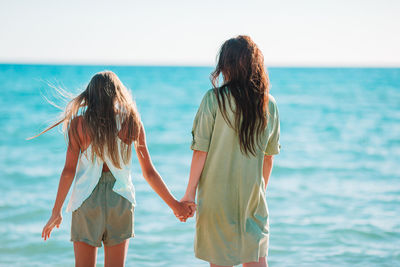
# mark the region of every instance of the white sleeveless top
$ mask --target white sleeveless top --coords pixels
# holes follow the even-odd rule
[[[80,153],[75,176],[75,181],[69,202],[66,211],[71,212],[79,208],[82,204],[90,195],[96,186],[101,176],[104,162],[106,163],[116,180],[112,190],[128,200],[134,205],[136,204],[135,199],[135,191],[131,177],[131,160],[127,165],[123,162],[121,154],[121,146],[123,141],[118,136],[117,139],[119,160],[121,164],[121,169],[116,168],[106,153],[104,161],[99,158],[95,153],[94,157],[94,161],[91,160],[92,147],[91,143],[83,153]],[[118,122],[118,130],[120,128]]]

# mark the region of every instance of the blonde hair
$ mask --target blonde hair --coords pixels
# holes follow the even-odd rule
[[[124,140],[129,140],[129,143],[121,142],[122,146],[120,152],[124,163],[127,164],[131,158],[131,148],[132,140],[136,144],[138,140],[141,127],[140,116],[131,95],[125,86],[121,82],[116,74],[110,71],[103,71],[94,75],[85,90],[77,96],[72,99],[67,105],[60,120],[53,124],[37,135],[28,139],[35,138],[55,127],[62,124],[67,140],[73,139],[77,141],[79,147],[82,147],[82,141],[79,137],[77,128],[75,123],[71,128],[71,123],[77,116],[82,116],[82,130],[90,139],[92,147],[92,153],[91,158],[93,162],[95,154],[103,160],[107,154],[115,167],[121,168],[117,139],[118,133],[118,123],[124,134]]]

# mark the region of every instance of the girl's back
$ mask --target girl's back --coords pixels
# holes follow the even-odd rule
[[[131,177],[131,155],[133,142],[144,178],[156,192],[164,200],[177,216],[184,217],[192,216],[195,204],[189,203],[180,203],[172,195],[151,162],[146,143],[145,132],[135,105],[130,94],[113,72],[106,71],[95,74],[84,91],[69,102],[60,121],[49,127],[39,135],[62,123],[67,134],[68,146],[65,164],[60,179],[57,195],[51,217],[43,228],[42,237],[46,240],[54,228],[62,223],[62,206],[74,179],[75,181],[67,211],[72,211],[71,234],[71,239],[74,243],[75,261],[77,266],[96,266],[97,248],[104,244],[105,266],[124,266],[126,255],[128,250],[129,238],[134,236],[134,215],[135,193]]]
[[[78,141],[76,145],[79,146],[80,154],[77,165],[75,177],[75,181],[70,200],[67,207],[67,211],[70,212],[75,210],[80,207],[84,200],[88,198],[91,193],[96,186],[101,176],[101,172],[111,172],[116,180],[113,190],[128,200],[135,205],[135,192],[131,177],[131,161],[125,162],[124,161],[122,153],[124,146],[129,145],[134,141],[127,136],[127,131],[126,124],[121,123],[120,116],[117,115],[115,119],[117,126],[117,131],[114,137],[117,148],[117,159],[120,163],[118,167],[114,165],[113,161],[107,152],[107,147],[104,146],[105,152],[103,158],[99,157],[96,153],[93,153],[92,140],[88,133],[83,130],[88,127],[84,117],[85,116],[78,116],[71,122],[70,129],[71,131],[76,130]],[[121,125],[126,127],[122,129]]]
[[[212,88],[205,95],[194,120],[192,149],[207,152],[207,158],[200,179],[198,187],[198,196],[197,221],[198,225],[195,244],[197,256],[206,260],[210,258],[218,259],[218,264],[223,265],[238,264],[242,262],[249,262],[262,256],[267,247],[269,233],[268,228],[268,211],[265,199],[265,185],[263,177],[263,163],[265,155],[277,154],[279,150],[279,126],[278,112],[274,98],[269,95],[269,114],[268,125],[260,140],[261,148],[257,150],[256,155],[246,155],[241,151],[237,133],[226,121],[218,107],[216,96]],[[226,110],[228,118],[233,119],[234,113],[231,108]],[[248,245],[255,242],[261,246],[256,250]],[[233,102],[231,107],[235,108]]]
[[[257,266],[265,266],[269,239],[268,210],[265,197],[266,186],[272,167],[272,155],[279,153],[279,117],[275,100],[269,93],[269,82],[264,67],[262,52],[248,36],[240,36],[227,40],[221,47],[216,68],[211,76],[214,87],[205,94],[195,118],[192,131],[193,139],[191,148],[194,150],[189,181],[184,200],[194,200],[197,187],[197,200],[198,204],[196,222],[195,255],[215,265],[230,266],[245,263],[257,263]],[[218,87],[218,79],[222,74],[224,83]]]

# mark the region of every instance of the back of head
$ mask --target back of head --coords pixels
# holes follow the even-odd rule
[[[69,102],[66,107],[62,117],[59,121],[40,133],[36,137],[63,123],[67,139],[73,139],[81,149],[83,146],[82,136],[79,135],[78,127],[75,118],[82,115],[81,127],[84,137],[89,137],[92,148],[92,161],[96,155],[103,160],[108,156],[115,167],[121,168],[121,158],[124,163],[128,163],[131,157],[131,144],[138,140],[141,127],[140,117],[135,104],[129,92],[119,79],[116,74],[110,71],[104,71],[94,75],[84,91]],[[131,142],[120,142],[122,147],[119,149],[117,139],[120,128],[117,126],[120,125],[124,134],[124,140],[128,140]]]
[[[78,101],[83,107],[82,115],[83,117],[83,128],[88,134],[90,138],[92,147],[92,156],[97,155],[104,160],[106,152],[112,161],[114,166],[119,167],[121,163],[119,159],[117,137],[119,130],[117,124],[124,126],[125,140],[137,140],[140,128],[140,119],[135,105],[129,92],[119,79],[116,74],[110,71],[103,71],[93,76],[85,91],[80,95],[82,101]],[[124,147],[122,150],[122,158],[126,163],[130,160],[131,154],[131,145],[120,142]],[[72,133],[77,130],[72,129]]]
[[[216,93],[219,107],[224,118],[231,127],[237,131],[241,150],[246,154],[250,154],[255,155],[260,145],[260,139],[266,127],[267,123],[269,80],[264,65],[263,55],[255,43],[247,36],[240,35],[225,42],[220,49],[218,56],[218,62],[216,68],[211,75],[211,79]],[[230,121],[227,116],[227,105],[232,108],[230,101],[226,101],[232,96],[236,104],[234,110],[235,118],[234,122]],[[223,84],[218,87],[218,80],[221,73],[223,77]]]

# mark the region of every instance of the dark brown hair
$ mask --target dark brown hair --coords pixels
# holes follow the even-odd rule
[[[267,125],[269,82],[267,74],[264,65],[263,55],[255,43],[247,36],[240,35],[240,36],[227,40],[220,49],[217,60],[217,66],[211,75],[211,79],[217,99],[220,110],[225,120],[238,134],[241,151],[247,155],[251,154],[256,156],[257,148],[260,148],[260,139]],[[234,113],[235,118],[233,123],[227,116],[226,101]],[[223,84],[218,87],[218,81],[221,73],[223,77]],[[233,97],[235,104],[235,108],[232,107],[230,97]]]
[[[82,147],[81,141],[79,137],[77,123],[71,128],[71,122],[79,115],[83,117],[82,128],[85,135],[88,135],[92,148],[92,161],[95,154],[104,160],[106,152],[115,167],[120,168],[121,165],[117,140],[118,130],[117,124],[120,124],[123,129],[125,140],[132,140],[129,143],[121,142],[121,156],[124,163],[127,164],[131,157],[131,145],[132,141],[137,142],[139,135],[141,122],[136,106],[129,92],[119,79],[116,74],[110,71],[104,71],[94,75],[85,90],[77,96],[72,99],[67,105],[60,120],[32,138],[37,137],[62,123],[67,139],[71,139],[71,137]]]

